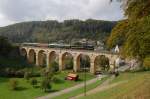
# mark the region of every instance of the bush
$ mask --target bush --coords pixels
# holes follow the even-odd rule
[[[65,65],[66,69],[73,69],[73,61],[74,60],[70,59],[66,61],[65,60],[66,67]]]
[[[18,87],[18,81],[15,79],[10,79],[10,82],[9,80],[11,90],[16,90]]]
[[[0,56],[5,56],[3,57],[9,56],[9,55],[12,50],[12,46],[10,42],[9,43],[8,38],[0,36]]]
[[[99,56],[96,64],[100,66],[100,69],[101,67],[103,71],[108,71],[110,69],[109,58],[104,55],[100,55],[102,56]]]
[[[33,87],[35,87],[37,85],[38,81],[34,78],[32,78],[30,82]]]
[[[19,70],[15,71],[15,77],[20,77],[20,78],[24,76],[24,71],[22,70]]]
[[[25,66],[27,67],[19,66],[0,66],[0,76],[5,77],[16,77],[23,78],[26,74],[29,75],[25,72],[28,72],[30,76],[31,77],[39,77],[40,76],[40,72],[39,68],[36,67],[34,68],[29,67]]]
[[[49,67],[51,72],[55,73],[55,72],[59,71],[59,67],[58,63],[54,61],[54,62],[51,63]]]
[[[24,75],[24,79],[29,80],[30,78],[30,73],[29,72],[25,72]]]
[[[146,57],[144,60],[143,64],[144,68],[144,69],[149,70],[150,70],[150,57]]]
[[[58,77],[53,77],[52,81],[55,83],[62,83],[64,81]]]
[[[41,74],[39,74],[43,77],[45,77],[47,73],[46,74],[46,69],[44,68],[41,69]]]
[[[41,87],[43,91],[44,89],[44,92],[46,92],[50,90],[51,88],[50,80],[47,79],[43,79],[41,83]]]

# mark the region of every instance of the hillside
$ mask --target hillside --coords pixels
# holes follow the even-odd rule
[[[14,42],[43,42],[47,43],[48,42],[52,42],[60,40],[65,40],[65,42],[69,42],[72,40],[76,40],[84,38],[87,38],[93,40],[102,40],[102,41],[106,39],[106,37],[108,37],[112,29],[116,24],[116,22],[112,21],[106,21],[89,19],[89,20],[84,21],[78,20],[66,20],[63,22],[59,22],[54,20],[44,21],[40,21],[24,22],[15,24],[0,28],[0,35],[8,37],[8,39]]]
[[[86,97],[82,97],[78,99],[150,99],[150,72],[148,71],[146,72],[135,72],[131,73],[127,72],[125,73],[121,73],[120,76],[119,76],[112,81],[111,84],[117,84],[117,83],[119,84],[115,86],[110,88],[106,89],[96,92],[93,94],[87,95]],[[120,81],[120,85],[119,83]]]

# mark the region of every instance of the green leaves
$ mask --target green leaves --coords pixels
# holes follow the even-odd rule
[[[133,57],[140,56],[140,57],[142,60],[149,55],[150,51],[150,1],[148,0],[126,0],[124,5],[125,7],[124,12],[125,10],[125,15],[129,17],[128,18],[127,20],[120,21],[112,31],[111,35],[108,40],[107,43],[109,47],[109,48],[113,48],[117,44],[122,46],[122,55],[126,56],[127,57]]]
[[[11,44],[9,42],[7,38],[5,37],[0,36],[0,57],[1,55],[4,56],[8,56],[11,50],[13,49]]]
[[[135,19],[144,17],[150,15],[150,9],[149,11],[150,7],[150,1],[148,0],[127,0],[127,2],[125,6],[126,6],[125,13],[126,16],[128,16],[128,18],[134,20]]]
[[[110,36],[107,42],[107,46],[108,44],[109,48],[112,48],[116,46],[117,45],[122,45],[124,42],[126,38],[126,34],[128,31],[129,25],[128,20],[124,20],[119,22],[118,23],[115,27],[114,27]]]

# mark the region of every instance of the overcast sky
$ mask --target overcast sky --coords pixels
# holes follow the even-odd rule
[[[120,7],[120,3],[116,2],[110,3],[109,0],[0,0],[0,27],[4,26],[18,22],[29,21],[34,21],[39,20],[37,21],[44,20],[57,20],[62,21],[68,19],[81,19],[83,20],[91,18],[93,19],[106,20],[119,20],[123,18],[123,12]]]

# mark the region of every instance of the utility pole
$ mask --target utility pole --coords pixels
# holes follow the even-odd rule
[[[84,64],[84,96],[86,96],[86,66],[85,61],[86,63],[86,59],[85,57]],[[87,39],[86,41],[86,45],[85,45],[87,48]]]
[[[86,71],[85,60],[84,61],[84,96],[86,96]]]

